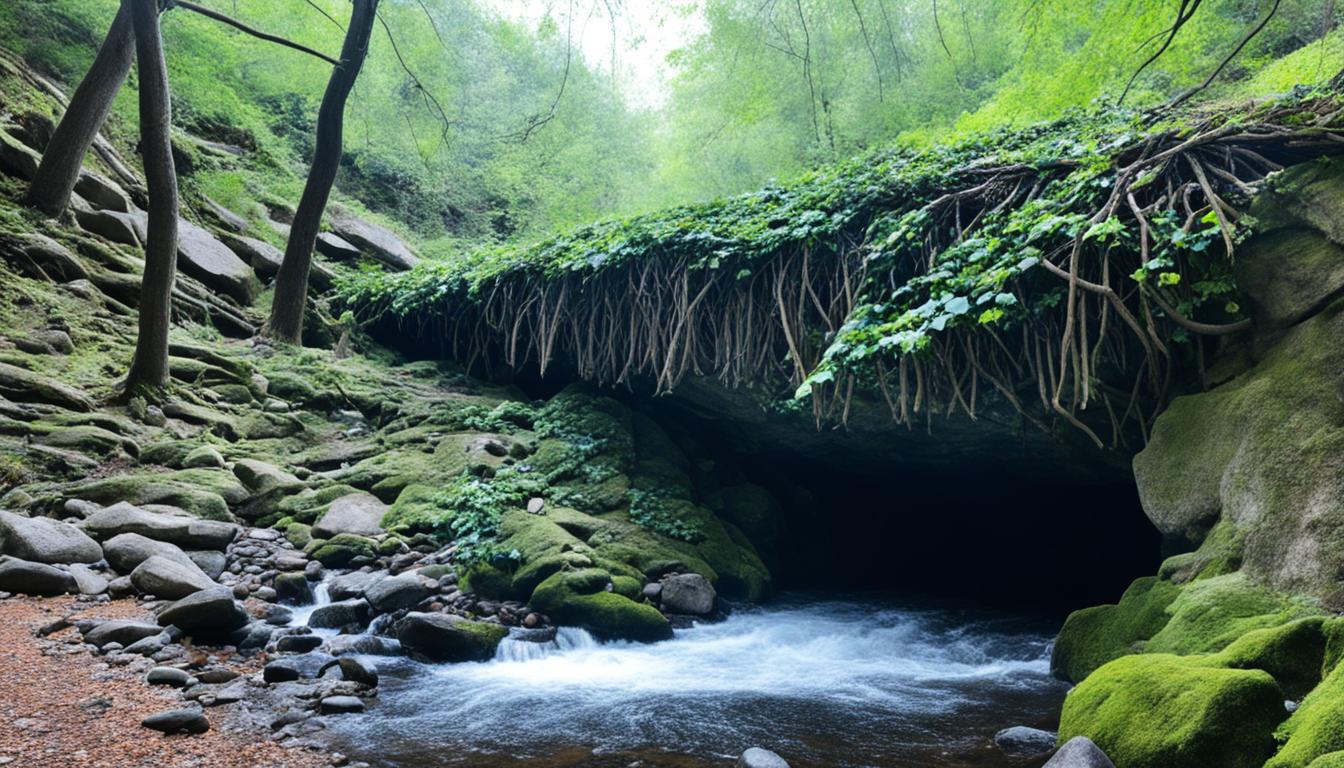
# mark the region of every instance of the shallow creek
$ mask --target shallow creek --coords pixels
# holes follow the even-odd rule
[[[363,715],[328,718],[331,747],[377,766],[686,766],[724,766],[749,745],[776,750],[795,766],[878,766],[885,768],[1000,766],[1011,764],[989,742],[996,730],[1017,724],[1052,728],[1066,688],[1048,675],[1051,623],[989,616],[969,611],[939,610],[872,598],[834,599],[791,594],[764,607],[741,607],[726,621],[678,631],[674,640],[656,644],[598,643],[580,629],[562,629],[552,644],[505,640],[494,661],[473,664],[424,665],[400,657],[370,657],[383,676],[379,697]]]

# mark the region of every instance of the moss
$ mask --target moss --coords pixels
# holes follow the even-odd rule
[[[633,600],[640,600],[644,582],[637,578],[623,575],[612,575],[611,580],[613,587],[613,591],[618,594]]]
[[[1073,682],[1081,681],[1102,665],[1119,657],[1141,651],[1144,643],[1163,628],[1170,619],[1165,609],[1175,600],[1179,590],[1171,583],[1148,576],[1135,581],[1126,591],[1117,605],[1105,605],[1086,608],[1075,612],[1068,617],[1055,643],[1051,663],[1053,674]]]
[[[1283,693],[1270,675],[1265,672],[1202,666],[1190,659],[1164,654],[1125,656],[1100,667],[1068,694],[1061,717],[1060,744],[1080,735],[1091,739],[1118,765],[1151,768],[1258,768],[1274,751],[1273,731],[1284,716]]]
[[[1159,576],[1176,584],[1182,584],[1199,579],[1215,577],[1230,574],[1241,568],[1245,536],[1232,522],[1223,520],[1216,524],[1196,551],[1174,556],[1163,562],[1159,570]]]
[[[1344,658],[1344,617],[1326,620],[1321,627],[1324,638],[1324,650],[1321,673],[1323,678],[1335,669]]]
[[[496,599],[512,599],[518,594],[513,590],[511,576],[501,569],[488,563],[475,563],[462,571],[459,577],[459,586],[463,592]]]
[[[163,504],[178,507],[193,515],[207,519],[230,520],[230,502],[237,504],[247,499],[248,493],[231,474],[223,470],[193,469],[167,473],[124,475],[73,484],[62,489],[65,498],[80,498],[106,505],[124,501],[137,505],[148,504]]]
[[[1237,573],[1199,581],[1186,585],[1168,608],[1171,619],[1145,646],[1146,652],[1185,654],[1213,653],[1222,650],[1238,638],[1253,630],[1279,626],[1299,618],[1320,614],[1320,609],[1310,601],[1285,596],[1251,584],[1244,574]]]
[[[287,541],[297,548],[304,549],[312,542],[311,530],[312,526],[304,523],[293,522],[283,527],[284,535]]]
[[[1322,677],[1321,669],[1325,648],[1325,637],[1322,630],[1324,619],[1320,617],[1308,617],[1276,627],[1251,631],[1242,636],[1210,660],[1213,665],[1237,669],[1258,669],[1269,673],[1289,697],[1300,698],[1317,685]]]
[[[554,574],[541,583],[534,592],[530,601],[532,607],[545,613],[556,623],[579,625],[602,639],[623,639],[648,642],[669,638],[672,634],[670,623],[654,608],[613,592],[601,591],[612,583],[610,576],[596,568]]]
[[[1318,758],[1333,752],[1344,750],[1344,667],[1338,667],[1302,701],[1299,707],[1281,728],[1278,735],[1283,744],[1277,755],[1265,764],[1265,768],[1304,768]]]
[[[312,540],[305,549],[310,558],[318,561],[327,567],[345,567],[357,558],[374,558],[378,550],[378,542],[369,538],[346,533],[342,533],[328,540]]]
[[[1344,751],[1337,751],[1322,756],[1314,760],[1309,764],[1308,768],[1344,768]]]
[[[451,512],[440,506],[437,500],[442,494],[442,487],[423,484],[411,484],[402,489],[384,517],[381,524],[386,529],[412,533],[421,532],[432,532],[444,525]]]

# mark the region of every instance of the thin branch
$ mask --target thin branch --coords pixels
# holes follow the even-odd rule
[[[247,34],[262,40],[275,43],[310,55],[321,59],[334,66],[340,66],[340,61],[313,49],[285,38],[260,31],[249,26],[227,15],[186,0],[169,0],[168,7],[180,7],[235,28]]]

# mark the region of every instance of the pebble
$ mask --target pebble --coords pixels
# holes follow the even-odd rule
[[[142,721],[142,726],[154,730],[169,734],[180,733],[198,734],[208,731],[210,727],[209,723],[203,712],[198,709],[187,708],[170,710],[149,716]]]
[[[362,712],[365,708],[364,702],[359,698],[352,696],[331,696],[320,700],[319,711],[323,714],[338,714]]]
[[[166,685],[177,688],[187,687],[196,683],[196,679],[184,670],[172,667],[154,667],[146,676],[146,682],[151,685]]]

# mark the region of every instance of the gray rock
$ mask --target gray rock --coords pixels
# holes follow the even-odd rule
[[[1021,726],[1016,726],[999,731],[994,738],[995,745],[1008,756],[1018,758],[1031,758],[1050,753],[1055,747],[1058,735],[1052,732]]]
[[[123,188],[111,179],[91,171],[82,170],[73,191],[96,208],[125,213],[131,212],[134,208],[129,197]]]
[[[267,682],[287,682],[304,679],[317,679],[323,670],[334,658],[324,653],[312,652],[299,655],[285,657],[268,663],[263,669],[263,679]]]
[[[208,287],[230,296],[244,306],[250,305],[261,288],[251,267],[205,229],[185,219],[180,219],[178,223],[179,230],[178,249],[178,264],[182,271],[200,281]],[[147,237],[147,215],[139,211],[126,215],[134,226],[137,238],[143,243]]]
[[[129,573],[146,560],[153,556],[159,556],[186,564],[194,562],[189,556],[178,547],[169,543],[152,539],[136,533],[122,533],[105,540],[102,546],[102,552],[109,564],[116,570],[122,573]]]
[[[276,599],[281,602],[297,605],[307,604],[313,602],[314,596],[308,580],[304,573],[291,572],[277,575],[273,582],[274,589],[276,593]]]
[[[335,234],[327,232],[323,232],[318,235],[315,245],[315,249],[324,256],[336,261],[345,261],[359,258],[361,251],[356,246]]]
[[[238,235],[226,235],[221,237],[222,241],[241,258],[252,266],[257,275],[263,279],[270,279],[277,274],[283,259],[283,251],[263,241]]]
[[[412,608],[434,593],[418,576],[410,574],[384,578],[376,581],[365,590],[365,597],[376,613],[388,613],[399,610]]]
[[[0,130],[0,172],[25,180],[31,180],[35,174],[40,161],[40,155],[32,149],[4,130]]]
[[[151,594],[161,598],[177,600],[218,585],[193,563],[189,565],[157,555],[147,559],[134,569],[130,575],[132,582],[137,589],[146,594]]]
[[[384,533],[380,524],[389,507],[373,495],[366,493],[354,493],[339,498],[332,502],[328,510],[312,528],[312,537],[316,539],[329,539],[341,533],[347,533],[363,536],[374,536]]]
[[[86,595],[100,595],[108,591],[109,582],[103,575],[95,571],[87,565],[77,563],[69,566],[69,573],[74,579],[80,593]]]
[[[173,544],[185,549],[205,549],[222,551],[236,538],[241,529],[238,524],[153,512],[123,502],[96,511],[80,524],[86,533],[102,542],[122,533],[137,533],[148,538]]]
[[[198,709],[187,708],[166,711],[149,716],[142,721],[143,727],[169,734],[183,733],[194,734],[204,733],[209,730],[209,723],[203,712]]]
[[[662,609],[668,613],[695,615],[705,615],[713,611],[716,594],[714,589],[703,576],[694,573],[667,575],[661,581],[662,587],[660,595]]]
[[[352,625],[364,626],[368,623],[370,616],[370,605],[365,599],[352,599],[333,603],[319,607],[310,615],[308,625],[315,628],[341,628]]]
[[[401,651],[400,643],[391,639],[369,634],[339,635],[326,641],[326,651],[334,656],[340,656],[352,654],[363,655],[382,655],[387,656],[398,655]]]
[[[500,625],[473,621],[451,614],[412,612],[393,625],[393,632],[403,647],[414,656],[431,660],[445,662],[484,661],[492,658],[500,642],[509,631]]]
[[[248,624],[250,616],[239,603],[234,600],[230,590],[219,585],[189,595],[169,605],[158,614],[157,621],[162,626],[176,626],[187,634],[197,637],[222,636]]]
[[[323,643],[323,638],[317,635],[309,634],[290,634],[279,638],[276,642],[277,651],[283,653],[306,653],[317,650]]]
[[[213,580],[217,580],[226,569],[228,564],[227,558],[222,552],[207,550],[197,550],[186,553],[187,557],[209,577]]]
[[[368,662],[351,656],[345,656],[328,663],[319,674],[324,674],[333,667],[339,669],[342,679],[368,687],[377,687],[379,680],[377,668]]]
[[[1072,739],[1060,748],[1050,760],[1045,764],[1044,768],[1116,768],[1113,763],[1092,741],[1085,737],[1080,736]]]
[[[333,601],[340,601],[364,596],[368,587],[372,585],[381,575],[376,573],[354,571],[331,579],[328,583],[328,593]]]
[[[249,226],[247,220],[242,216],[226,208],[208,197],[204,197],[204,201],[206,208],[223,227],[238,233],[245,232]]]
[[[93,502],[77,499],[68,499],[62,505],[62,511],[68,516],[74,516],[82,519],[86,518],[99,510],[103,507]]]
[[[163,650],[167,643],[162,633],[153,637],[146,637],[125,646],[122,652],[128,654],[133,654],[147,657],[151,657]]]
[[[297,491],[306,487],[304,483],[293,475],[270,463],[251,459],[239,459],[234,463],[233,472],[246,488],[258,494],[266,493],[278,489]]]
[[[98,623],[83,634],[85,642],[101,648],[110,643],[118,643],[125,647],[145,638],[156,637],[163,631],[162,627],[154,624],[125,620],[113,620]]]
[[[212,446],[207,445],[197,447],[186,454],[182,461],[181,466],[185,468],[222,468],[225,464],[225,460],[222,454]]]
[[[139,247],[142,244],[138,233],[134,214],[105,210],[87,211],[75,210],[76,220],[81,228],[93,234],[98,235],[115,243]]]
[[[184,670],[173,667],[154,667],[146,674],[145,681],[151,685],[164,685],[177,688],[182,688],[196,683],[195,678],[189,673]]]
[[[784,759],[774,752],[756,747],[746,749],[739,758],[736,764],[736,768],[789,768],[789,764]]]
[[[353,696],[331,696],[320,700],[318,709],[321,714],[337,714],[362,712],[365,708],[364,702],[360,698]]]
[[[27,518],[10,512],[0,511],[0,552],[27,561],[50,564],[95,563],[103,558],[102,550],[95,541],[73,525],[48,518]]]
[[[333,230],[342,238],[395,270],[402,271],[410,270],[420,261],[399,237],[384,227],[353,217],[343,217],[333,221]]]
[[[30,235],[23,247],[23,254],[49,278],[68,283],[74,281],[87,279],[89,274],[82,260],[63,245],[43,235]]]
[[[13,593],[41,596],[50,596],[78,592],[77,581],[70,574],[51,565],[7,557],[0,557],[0,590]]]

